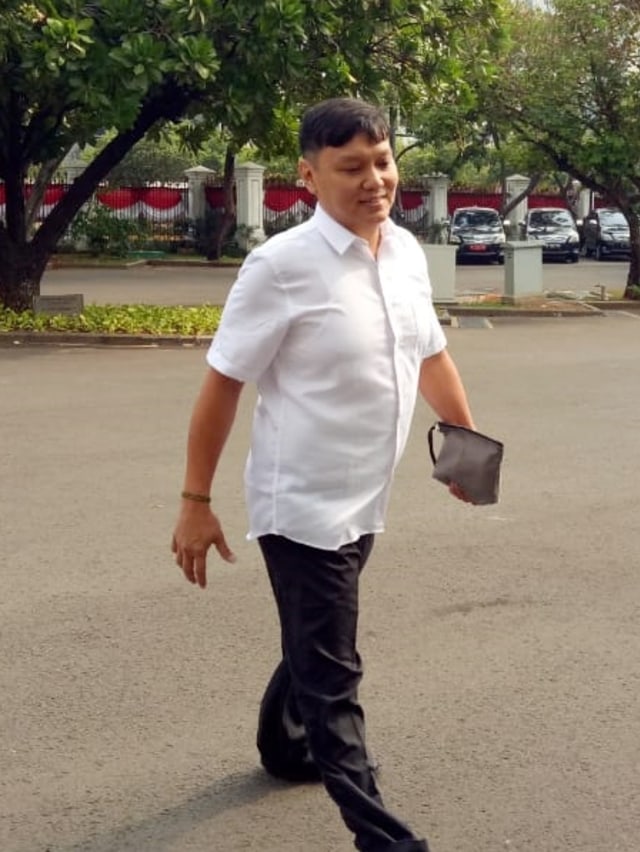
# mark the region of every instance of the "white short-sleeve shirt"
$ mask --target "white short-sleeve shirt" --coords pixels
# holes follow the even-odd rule
[[[207,355],[209,365],[235,380],[256,382],[259,394],[254,415],[251,447],[245,471],[245,484],[250,526],[248,538],[274,533],[321,549],[335,549],[367,533],[383,531],[393,472],[405,446],[415,405],[421,361],[441,351],[447,343],[433,308],[424,252],[412,235],[389,220],[383,226],[378,258],[374,258],[367,242],[340,225],[319,206],[311,220],[272,238],[248,255],[229,294],[218,329]]]

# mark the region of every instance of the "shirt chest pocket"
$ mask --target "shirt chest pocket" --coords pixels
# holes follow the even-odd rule
[[[410,298],[406,298],[401,300],[393,300],[389,305],[389,318],[395,338],[399,345],[404,348],[412,348],[416,346],[418,341],[419,333],[418,319],[414,300]]]

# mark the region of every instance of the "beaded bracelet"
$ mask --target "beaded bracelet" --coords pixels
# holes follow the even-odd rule
[[[200,494],[188,491],[182,491],[181,494],[182,499],[190,500],[192,501],[204,503],[211,503],[211,497],[204,494]]]

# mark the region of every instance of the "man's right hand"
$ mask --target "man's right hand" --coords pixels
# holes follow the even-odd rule
[[[184,500],[172,539],[171,549],[175,556],[176,563],[182,570],[187,580],[203,589],[206,588],[207,554],[213,544],[223,560],[232,563],[236,561],[236,557],[228,546],[218,518],[211,510],[208,504],[189,503]]]

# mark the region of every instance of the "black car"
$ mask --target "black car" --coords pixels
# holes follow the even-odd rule
[[[580,240],[576,224],[569,211],[563,208],[546,207],[530,209],[523,224],[524,240],[541,242],[543,260],[561,260],[574,263],[578,262],[580,251]]]
[[[503,223],[497,211],[491,208],[477,207],[456,208],[448,225],[447,242],[456,246],[456,259],[484,259],[495,262],[504,263],[504,244],[506,240]]]
[[[628,223],[622,212],[614,208],[600,208],[592,211],[585,219],[583,225],[583,249],[586,256],[594,256],[599,261],[611,256],[624,257],[630,257],[630,235]]]

